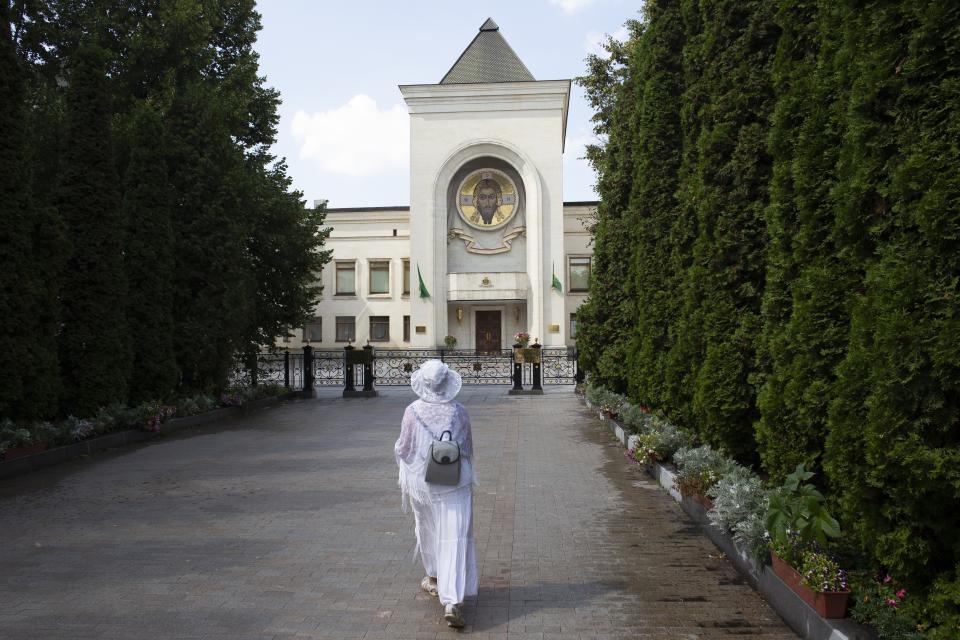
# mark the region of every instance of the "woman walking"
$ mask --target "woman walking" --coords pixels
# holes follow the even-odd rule
[[[407,407],[403,417],[400,436],[395,445],[404,512],[410,506],[414,512],[417,546],[426,574],[420,586],[427,592],[438,597],[444,608],[444,618],[452,628],[465,626],[461,607],[465,597],[477,594],[478,584],[472,516],[472,496],[475,479],[472,462],[473,447],[469,415],[463,406],[453,401],[462,386],[460,376],[438,360],[429,360],[411,375],[411,386],[419,398]],[[441,484],[425,481],[432,443],[447,437],[459,446],[460,479],[453,484]]]

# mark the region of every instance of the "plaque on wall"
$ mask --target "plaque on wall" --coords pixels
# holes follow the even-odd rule
[[[453,223],[449,233],[450,238],[460,238],[464,240],[468,252],[482,254],[502,253],[510,250],[512,240],[525,232],[524,221],[519,213],[520,205],[518,188],[506,173],[495,169],[487,168],[470,172],[459,184],[456,193],[456,209],[459,217]]]

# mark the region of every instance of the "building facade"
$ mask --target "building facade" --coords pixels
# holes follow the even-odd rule
[[[570,80],[536,81],[510,47],[489,19],[440,83],[399,86],[410,113],[410,206],[328,209],[327,224],[333,229],[327,244],[333,256],[322,275],[324,290],[312,322],[281,342],[308,343],[317,348],[337,348],[350,342],[390,348],[436,348],[452,335],[458,348],[490,352],[510,347],[515,333],[523,330],[546,346],[575,345],[575,312],[585,297],[591,266],[590,237],[584,225],[594,216],[596,202],[563,202],[562,166],[570,88]]]

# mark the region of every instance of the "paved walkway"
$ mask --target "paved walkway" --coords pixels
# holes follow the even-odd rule
[[[419,590],[422,568],[410,561],[413,545],[412,516],[401,513],[392,450],[402,409],[414,397],[407,389],[388,389],[381,398],[347,401],[330,396],[278,406],[232,420],[0,482],[0,639],[153,639],[242,640],[330,638],[403,639],[451,638],[457,633],[440,620],[440,604]],[[504,388],[464,387],[460,399],[472,413],[480,486],[475,495],[475,523],[481,576],[480,595],[465,606],[468,625],[461,633],[489,639],[541,639],[648,638],[679,640],[745,637],[768,640],[796,638],[664,492],[627,462],[603,425],[592,418],[567,387],[550,389],[543,397],[508,397]]]

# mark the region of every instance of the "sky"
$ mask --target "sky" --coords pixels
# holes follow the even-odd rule
[[[261,0],[258,5],[263,27],[256,46],[267,85],[280,91],[282,101],[275,155],[286,158],[294,188],[301,191],[308,203],[327,198],[329,208],[409,205],[409,118],[398,84],[437,84],[478,32],[480,25],[490,16],[499,24],[500,32],[537,80],[571,79],[585,73],[587,53],[603,53],[600,44],[608,34],[622,40],[625,36],[624,21],[637,17],[639,3],[622,0],[526,0],[473,2],[428,0],[397,2],[362,0]],[[564,201],[596,200],[594,173],[583,158],[585,145],[593,141],[591,111],[581,89],[574,83],[570,102],[564,163]]]

